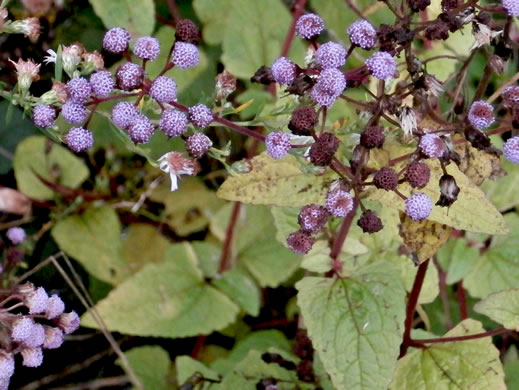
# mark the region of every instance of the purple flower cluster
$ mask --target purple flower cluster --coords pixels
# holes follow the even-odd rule
[[[26,238],[26,234],[24,229],[19,227],[13,227],[8,229],[6,234],[7,238],[11,241],[12,244],[16,245],[22,243]]]
[[[174,48],[171,59],[171,62],[177,67],[184,70],[197,66],[199,63],[199,52],[197,46],[193,44],[184,42],[176,42]]]
[[[324,29],[324,23],[322,19],[318,15],[312,14],[307,14],[302,16],[297,20],[296,25],[296,34],[301,37],[305,39],[313,39],[317,37]]]
[[[279,57],[272,65],[272,75],[274,79],[277,83],[281,85],[288,84],[292,83],[296,77],[297,73],[297,68],[295,64],[290,60],[285,57]]]
[[[412,220],[416,221],[420,221],[428,218],[431,212],[433,207],[433,203],[430,197],[423,193],[415,193],[405,200],[405,207],[406,213]]]
[[[311,94],[312,99],[318,104],[325,107],[331,107],[335,101],[342,93],[346,87],[346,79],[343,73],[339,70],[334,68],[326,69],[321,72],[317,82],[312,89]]]
[[[492,105],[484,101],[480,100],[474,102],[471,106],[468,115],[468,119],[471,125],[477,129],[481,130],[485,129],[490,126],[495,122],[495,118],[493,113],[493,109]]]
[[[347,30],[351,43],[366,50],[370,50],[376,45],[377,39],[376,35],[377,33],[374,27],[366,20],[358,20],[351,25]]]
[[[3,308],[3,323],[9,335],[10,346],[5,342],[0,352],[0,388],[6,388],[15,370],[14,354],[20,353],[23,359],[22,364],[27,367],[37,367],[41,365],[43,360],[43,349],[57,349],[64,343],[64,336],[74,332],[79,328],[80,322],[79,316],[73,311],[65,313],[65,305],[59,296],[54,294],[49,297],[46,291],[42,287],[36,288],[33,284],[28,282],[19,286],[11,299],[6,299],[5,302],[9,301],[10,306],[15,299],[21,300],[20,304],[13,305],[13,309]],[[26,307],[28,314],[10,312],[21,305]]]
[[[316,55],[316,59],[323,69],[334,68],[339,68],[343,66],[346,62],[346,51],[342,45],[330,41],[320,46],[317,50]]]
[[[378,79],[383,80],[394,78],[397,72],[396,66],[396,62],[393,56],[386,52],[375,52],[370,58],[366,60],[366,66],[372,75]]]
[[[141,59],[149,61],[153,61],[159,56],[160,52],[160,45],[159,41],[155,38],[151,37],[140,37],[136,42],[133,51],[135,55]]]
[[[277,131],[268,134],[265,140],[265,144],[267,149],[267,153],[274,159],[280,159],[284,157],[288,152],[291,148],[290,140],[290,136],[288,133]]]

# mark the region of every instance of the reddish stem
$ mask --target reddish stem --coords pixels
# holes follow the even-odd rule
[[[412,289],[409,296],[407,307],[405,323],[405,328],[403,338],[403,342],[401,346],[400,357],[402,357],[406,354],[407,350],[412,343],[411,334],[412,325],[414,314],[418,300],[419,295],[422,288],[426,273],[429,262],[429,259],[419,265],[415,278]]]
[[[447,275],[445,271],[441,267],[436,257],[434,257],[433,260],[438,272],[439,278],[439,292],[443,307],[445,318],[447,328],[450,330],[453,326],[449,305],[449,300],[448,296],[446,279]]]
[[[330,254],[331,260],[332,258],[333,264],[337,262],[343,246],[347,236],[350,228],[358,206],[356,201],[352,210],[345,218],[340,228],[339,232],[334,241]]]
[[[306,0],[298,0],[294,6],[293,17],[291,25],[288,31],[284,42],[282,47],[281,54],[282,57],[287,56],[293,41],[295,34],[295,29],[296,23],[299,18],[302,14],[306,5]]]
[[[171,14],[173,16],[175,27],[181,18],[181,16],[175,0],[168,0],[168,4]]]
[[[227,227],[225,239],[220,258],[218,272],[221,273],[225,271],[229,268],[229,261],[231,258],[231,248],[235,229],[238,219],[241,207],[241,203],[236,201],[233,205],[231,216]]]
[[[140,95],[140,91],[136,93],[124,94],[115,95],[104,98],[94,98],[90,101],[86,103],[87,106],[93,104],[97,105],[104,102],[112,100],[138,96]]]
[[[465,290],[462,281],[459,281],[457,285],[457,295],[459,307],[460,315],[461,319],[464,320],[468,318],[467,300]]]
[[[196,340],[190,356],[194,359],[197,359],[205,343],[207,336],[203,335],[199,335]]]
[[[428,339],[412,340],[411,342],[412,346],[423,346],[423,344],[442,343],[453,342],[457,342],[470,340],[482,338],[489,337],[506,333],[511,332],[510,330],[503,328],[499,328],[494,330],[476,334],[464,336],[447,337]]]

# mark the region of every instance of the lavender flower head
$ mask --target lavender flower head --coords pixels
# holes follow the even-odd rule
[[[312,99],[319,105],[327,107],[331,107],[335,101],[342,93],[346,87],[346,79],[343,73],[339,69],[330,68],[322,71],[317,82],[312,89],[311,94]]]
[[[154,80],[150,89],[150,96],[156,100],[160,103],[165,103],[170,102],[176,100],[177,86],[174,80],[166,76],[159,76]]]
[[[322,19],[318,15],[314,14],[307,14],[302,16],[297,20],[296,25],[296,34],[301,37],[305,39],[312,39],[317,37],[324,29],[324,23]]]
[[[438,158],[442,156],[445,151],[445,145],[442,139],[437,135],[433,133],[428,133],[421,137],[419,144],[421,150],[427,157],[434,158]]]
[[[349,36],[351,43],[366,50],[372,49],[376,44],[377,40],[376,35],[377,33],[374,27],[366,20],[358,20],[348,27],[347,32]]]
[[[502,0],[502,4],[509,16],[515,17],[519,17],[519,2],[516,0]]]
[[[515,164],[519,164],[519,136],[514,136],[516,137],[509,138],[506,142],[503,148],[503,153],[506,159],[511,162]]]
[[[276,159],[280,159],[284,157],[288,152],[291,148],[290,139],[290,135],[284,132],[276,131],[268,134],[265,141],[267,152],[272,158]]]
[[[213,120],[213,116],[212,112],[208,107],[203,104],[198,104],[189,108],[188,113],[189,121],[196,127],[200,129],[207,127]]]
[[[155,38],[151,37],[141,37],[136,41],[135,46],[133,51],[136,56],[140,58],[145,60],[152,61],[156,59],[160,53],[160,45],[159,41]]]
[[[281,85],[288,84],[292,83],[296,77],[297,72],[297,68],[295,64],[290,60],[285,57],[279,57],[272,65],[272,75],[274,79],[277,83]]]
[[[477,129],[482,130],[490,126],[495,122],[495,118],[493,113],[493,109],[492,105],[484,101],[480,100],[474,102],[471,106],[468,115],[468,119],[471,125]]]
[[[354,200],[350,193],[339,188],[329,191],[326,198],[325,206],[328,212],[335,217],[339,217],[343,218],[347,216],[353,209],[354,204]]]
[[[138,110],[132,103],[128,102],[118,102],[114,107],[111,114],[112,122],[117,126],[122,129],[126,129],[132,124],[135,119],[139,114]]]
[[[26,234],[24,229],[19,227],[13,227],[8,229],[6,235],[9,240],[15,245],[22,243],[26,238]]]
[[[94,142],[94,138],[92,132],[88,130],[81,127],[75,127],[70,129],[65,138],[66,143],[69,148],[74,152],[79,153],[85,151],[93,146]]]
[[[179,136],[183,134],[187,131],[188,120],[186,114],[180,111],[173,109],[165,109],[162,114],[159,124],[159,128],[169,137]]]
[[[397,71],[396,66],[396,62],[393,56],[386,52],[375,52],[370,58],[366,60],[366,65],[371,74],[378,79],[382,80],[386,80],[394,77]]]
[[[56,118],[56,112],[54,108],[48,105],[43,104],[39,104],[34,107],[33,112],[33,121],[36,125],[40,127],[45,128],[51,127],[54,123]]]
[[[334,42],[327,42],[319,47],[316,53],[316,58],[319,63],[323,69],[334,68],[340,68],[345,64],[346,60],[346,51],[343,46]]]
[[[108,51],[115,53],[121,53],[127,50],[131,37],[128,31],[124,29],[119,27],[115,27],[107,31],[104,37],[103,42],[103,48]]]
[[[199,52],[197,46],[193,44],[184,42],[176,42],[174,48],[171,59],[171,61],[174,65],[183,70],[197,66],[199,63]]]
[[[415,193],[405,200],[405,207],[406,213],[412,220],[416,221],[420,221],[428,218],[432,210],[433,206],[432,201],[429,196],[423,193]]]

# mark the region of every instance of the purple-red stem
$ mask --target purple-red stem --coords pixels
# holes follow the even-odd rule
[[[446,279],[447,275],[445,271],[441,267],[436,257],[433,260],[438,272],[439,278],[439,292],[442,303],[443,308],[446,322],[447,329],[451,329],[453,326],[450,310]]]
[[[181,16],[175,0],[168,0],[168,4],[171,14],[173,16],[175,27],[181,18]]]
[[[282,47],[281,53],[281,57],[287,56],[294,38],[295,34],[296,23],[299,18],[302,14],[306,5],[306,0],[298,0],[294,6],[293,17],[291,25],[289,29]]]
[[[235,229],[238,219],[241,208],[241,202],[234,202],[230,219],[227,227],[225,239],[220,258],[218,272],[221,273],[225,271],[229,268],[229,262],[231,258],[231,250],[234,233]]]
[[[350,228],[358,206],[357,202],[355,202],[352,211],[346,216],[341,225],[339,232],[334,241],[331,249],[330,256],[333,262],[337,262],[348,233]]]
[[[454,342],[458,342],[476,339],[494,336],[506,333],[511,331],[507,329],[503,328],[499,328],[494,330],[476,334],[464,336],[449,337],[445,337],[429,339],[412,340],[411,346],[423,346],[423,344],[441,343]]]
[[[461,319],[464,320],[468,318],[467,300],[465,290],[462,281],[459,281],[457,285],[457,295],[460,314]]]
[[[414,314],[418,300],[419,295],[422,288],[427,269],[429,263],[428,259],[419,265],[412,288],[408,301],[406,314],[404,334],[400,352],[400,357],[402,357],[406,354],[407,350],[412,343],[411,334],[413,320]]]

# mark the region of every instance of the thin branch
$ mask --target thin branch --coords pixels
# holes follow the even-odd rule
[[[441,267],[435,255],[433,259],[434,264],[437,269],[439,277],[439,293],[442,303],[445,318],[447,329],[451,329],[453,326],[450,310],[446,279],[447,275],[445,271]]]
[[[488,337],[504,334],[512,331],[508,329],[503,328],[499,328],[494,330],[476,334],[464,336],[451,337],[447,337],[428,339],[412,340],[412,346],[419,346],[425,344],[440,343],[457,342],[471,340]]]
[[[92,381],[70,386],[58,387],[49,390],[94,390],[101,389],[109,387],[119,387],[126,384],[131,382],[127,376],[117,376],[119,377],[114,377],[98,379],[92,380]]]
[[[334,240],[330,254],[331,259],[335,262],[337,262],[343,246],[346,239],[353,220],[358,206],[357,202],[355,202],[354,206],[351,212],[347,215],[343,221],[338,234]]]
[[[175,26],[177,25],[181,18],[181,15],[178,8],[175,0],[168,0],[168,5],[171,13],[173,17]]]
[[[235,229],[238,219],[240,212],[241,206],[241,202],[234,202],[229,223],[227,227],[226,234],[223,247],[221,253],[219,264],[218,272],[221,273],[225,271],[229,268],[229,260],[231,259],[231,255],[232,243]]]
[[[468,317],[467,300],[465,290],[462,281],[459,281],[457,285],[457,292],[458,302],[460,314],[460,318],[463,320],[467,319]]]
[[[288,31],[283,44],[281,52],[281,56],[284,57],[289,53],[295,34],[295,29],[296,23],[299,18],[303,13],[307,0],[298,0],[294,6],[292,23]]]

